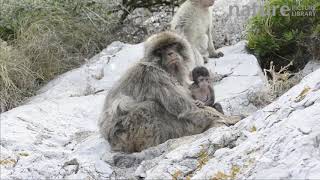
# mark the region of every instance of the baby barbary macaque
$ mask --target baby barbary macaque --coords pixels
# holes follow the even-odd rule
[[[207,68],[200,66],[198,66],[192,70],[192,78],[194,82],[189,88],[191,92],[192,97],[196,100],[196,105],[199,107],[209,106],[215,108],[215,109],[223,114],[224,113],[222,107],[219,103],[215,103],[215,96],[213,88],[211,86],[211,79],[210,74]]]
[[[180,34],[184,35],[189,42],[192,46],[195,57],[195,65],[200,67],[203,63],[207,63],[208,59],[213,57],[216,58],[222,57],[224,54],[221,52],[216,51],[213,43],[212,32],[213,27],[212,22],[212,9],[209,7],[213,6],[215,0],[186,0],[180,7],[177,12],[174,16],[171,25],[171,29],[175,31]]]

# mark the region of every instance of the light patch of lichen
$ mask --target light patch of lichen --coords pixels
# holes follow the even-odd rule
[[[172,180],[178,180],[179,178],[182,174],[183,173],[179,170],[178,170],[173,174],[172,175]]]
[[[214,177],[210,179],[212,180],[224,180],[229,178],[230,177],[226,174],[220,171],[219,171],[214,175]]]
[[[254,132],[258,131],[257,130],[256,126],[252,126],[252,128],[250,130],[251,133]]]
[[[310,91],[311,89],[311,88],[307,86],[305,87],[304,88],[300,94],[296,97],[295,102],[299,102],[303,100],[307,95]]]
[[[12,165],[16,164],[16,160],[12,159],[3,159],[5,160],[0,160],[0,165],[3,166],[14,166]]]
[[[197,155],[197,168],[194,170],[186,174],[184,174],[179,170],[178,170],[171,175],[173,179],[174,180],[182,179],[184,176],[186,180],[190,180],[195,172],[199,171],[205,165],[206,165],[209,160],[209,157],[208,150],[201,145],[203,147]]]
[[[223,172],[219,171],[210,179],[213,180],[224,180],[229,179],[227,180],[232,180],[236,179],[236,178],[240,171],[240,167],[238,166],[233,165],[231,168],[230,173],[227,174]]]
[[[198,161],[197,170],[200,170],[209,160],[209,155],[207,151],[203,149],[199,152]]]
[[[236,179],[236,177],[239,173],[240,171],[240,167],[238,166],[232,166],[231,171],[230,178],[232,179]]]
[[[25,152],[22,152],[17,155],[22,156],[26,157],[30,155],[29,154]]]

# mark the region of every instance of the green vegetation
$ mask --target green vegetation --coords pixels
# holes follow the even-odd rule
[[[85,0],[81,1],[75,0],[40,0],[36,1],[28,0],[16,1],[0,0],[0,38],[7,42],[2,42],[0,49],[0,112],[16,106],[26,97],[32,96],[39,86],[60,74],[78,66],[83,63],[85,59],[89,58],[103,49],[113,40],[114,36],[109,34],[112,34],[119,22],[117,17],[112,14],[112,5],[110,0],[98,1],[100,2]]]
[[[289,64],[292,60],[293,65],[289,67],[289,71],[296,71],[304,67],[307,62],[312,58],[316,59],[320,59],[320,51],[319,47],[320,43],[320,0],[305,0],[301,1],[293,0],[271,0],[266,2],[265,11],[269,8],[276,7],[276,6],[280,7],[286,5],[291,9],[295,8],[302,9],[309,8],[311,6],[316,7],[316,16],[296,16],[292,14],[289,16],[282,16],[280,12],[280,8],[276,11],[275,16],[263,16],[259,15],[252,18],[248,30],[249,49],[253,50],[255,54],[260,57],[262,67],[268,69],[270,68],[271,60],[277,71]],[[294,13],[293,11],[288,13]]]

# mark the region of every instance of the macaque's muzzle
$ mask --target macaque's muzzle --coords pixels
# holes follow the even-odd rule
[[[166,65],[168,66],[177,65],[179,64],[179,55],[174,51],[168,51],[167,56],[167,61]]]
[[[209,87],[209,83],[205,81],[201,82],[198,83],[198,84],[201,89],[205,89]]]
[[[179,60],[180,59],[176,58],[174,59],[168,60],[170,61],[166,64],[169,66],[174,65],[178,65],[179,61]]]

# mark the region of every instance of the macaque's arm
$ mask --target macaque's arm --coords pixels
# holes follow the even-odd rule
[[[213,39],[212,35],[213,31],[212,12],[212,8],[209,8],[209,17],[208,22],[209,20],[209,26],[207,31],[208,41],[208,49],[209,55],[210,57],[216,55],[216,51],[213,43]]]
[[[142,88],[141,94],[148,94],[148,98],[158,102],[170,113],[177,116],[182,113],[187,112],[196,107],[191,97],[187,94],[187,90],[186,90],[181,86],[177,85],[173,82],[172,82],[171,78],[161,71],[149,67],[151,70],[144,70],[148,72],[142,77],[138,77],[142,79],[142,81],[149,82],[149,84],[153,86]]]
[[[210,101],[208,101],[204,104],[207,106],[212,106],[214,104],[215,100],[215,96],[213,88],[210,86],[209,85],[210,93]]]
[[[212,34],[213,32],[213,26],[212,11],[210,7],[209,10],[210,8],[209,13],[210,11],[209,20],[209,26],[207,36],[208,34],[208,47],[209,57],[212,58],[212,57],[217,58],[224,56],[225,55],[221,52],[216,51],[216,50],[214,46]]]
[[[208,40],[209,38],[208,43],[208,49],[209,55],[210,57],[216,55],[217,54],[213,43],[212,32],[211,34],[212,30],[210,28],[208,34]]]

